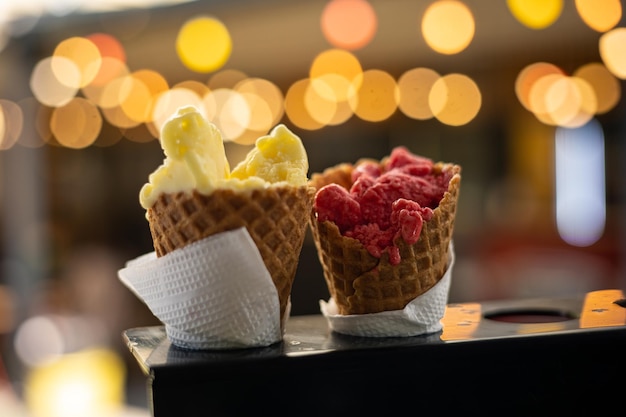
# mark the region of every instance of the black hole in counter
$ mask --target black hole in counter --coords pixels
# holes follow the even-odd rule
[[[621,307],[622,307],[626,308],[626,299],[619,299],[615,301],[613,302]]]
[[[514,323],[546,323],[567,321],[575,318],[575,316],[569,313],[560,310],[538,309],[521,309],[519,310],[514,310],[498,311],[486,314],[483,316],[487,319],[501,322]]]

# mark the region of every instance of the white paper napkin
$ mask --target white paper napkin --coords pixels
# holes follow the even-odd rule
[[[127,262],[126,267],[118,271],[119,278],[151,311],[165,325],[167,336],[174,345],[190,349],[229,349],[267,346],[282,340],[278,294],[270,275],[254,242],[245,228],[221,233],[191,244],[158,258],[154,251]]]
[[[449,258],[447,270],[441,280],[425,293],[412,300],[404,309],[377,313],[354,315],[339,315],[335,300],[331,297],[328,302],[320,299],[320,308],[322,313],[326,318],[331,329],[336,332],[353,336],[370,337],[408,337],[437,332],[442,329],[442,320],[447,303],[454,260],[454,251],[451,243],[449,250]]]

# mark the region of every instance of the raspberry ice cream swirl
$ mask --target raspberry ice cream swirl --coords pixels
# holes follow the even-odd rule
[[[412,154],[405,147],[396,147],[384,162],[364,161],[357,165],[352,172],[352,186],[347,189],[338,184],[329,184],[319,189],[315,198],[314,207],[319,222],[330,221],[337,225],[342,235],[359,240],[371,255],[378,258],[384,253],[388,253],[390,264],[397,265],[400,261],[400,251],[395,242],[400,238],[410,245],[414,244],[419,240],[424,222],[429,221],[447,189],[453,174],[446,170],[435,171],[433,160]]]

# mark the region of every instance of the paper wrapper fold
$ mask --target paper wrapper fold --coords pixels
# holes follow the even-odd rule
[[[120,280],[145,303],[156,317],[165,324],[167,336],[175,346],[190,349],[230,349],[267,346],[282,340],[280,304],[276,288],[255,243],[245,228],[240,228],[203,239],[159,257],[153,251],[128,262],[118,273]]]
[[[441,319],[443,318],[448,299],[449,290],[454,262],[454,252],[451,244],[450,247],[447,269],[442,278],[430,289],[409,302],[403,309],[364,314],[343,315],[339,313],[337,305],[332,297],[326,302],[321,299],[320,304],[321,311],[327,320],[330,328],[337,333],[363,337],[408,337],[439,332],[442,328]]]

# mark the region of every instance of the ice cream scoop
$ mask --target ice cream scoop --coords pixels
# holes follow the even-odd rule
[[[226,155],[222,136],[218,129],[211,123],[194,107],[182,107],[163,127],[161,137],[161,145],[166,157],[161,165],[149,176],[149,182],[142,187],[139,195],[141,206],[146,209],[153,206],[160,194],[195,191],[207,195],[217,188],[238,190],[260,188],[266,187],[272,184],[277,185],[303,186],[307,184],[308,160],[306,152],[301,140],[282,124],[277,126],[267,135],[259,138],[244,160],[231,171]]]
[[[400,263],[400,253],[395,241],[400,237],[409,245],[416,243],[420,235],[423,223],[430,220],[436,207],[448,188],[448,184],[453,175],[452,170],[435,168],[432,160],[412,154],[404,147],[396,147],[384,162],[380,164],[370,161],[364,161],[356,166],[352,173],[353,184],[348,190],[337,184],[329,184],[319,189],[316,195],[314,206],[318,221],[330,221],[337,225],[342,235],[357,239],[366,247],[370,254],[378,258],[386,251],[389,255],[391,264]]]

